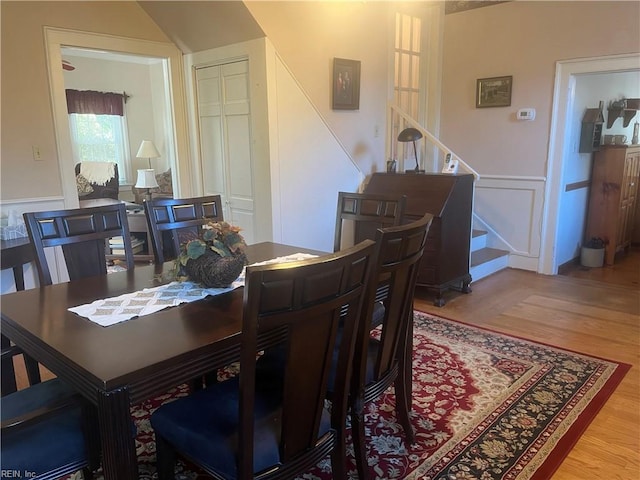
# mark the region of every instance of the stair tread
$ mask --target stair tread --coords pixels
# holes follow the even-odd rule
[[[506,256],[510,253],[506,250],[496,249],[494,248],[486,247],[473,252],[472,251],[471,258],[471,266],[475,266],[495,259],[504,256]]]
[[[483,230],[475,229],[473,229],[472,232],[472,237],[478,237],[484,235],[485,235],[489,232]]]

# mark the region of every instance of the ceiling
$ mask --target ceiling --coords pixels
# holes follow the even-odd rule
[[[140,6],[178,47],[184,53],[191,53],[224,46],[263,37],[266,35],[241,0],[227,1],[221,0],[199,1],[179,1],[174,0],[160,1],[138,0]],[[452,14],[472,9],[490,6],[506,2],[503,0],[493,1],[471,0],[463,1],[445,0],[445,14]]]
[[[184,53],[191,53],[233,44],[264,37],[264,33],[242,1],[149,1],[139,0],[138,3],[152,19],[177,46]]]

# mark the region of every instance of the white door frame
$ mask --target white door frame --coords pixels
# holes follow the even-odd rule
[[[578,59],[557,62],[555,79],[551,121],[550,128],[545,191],[545,201],[543,212],[541,253],[538,264],[538,273],[556,275],[558,270],[556,250],[558,229],[560,200],[562,195],[564,150],[571,129],[567,125],[567,116],[571,112],[573,101],[573,88],[574,76],[580,74],[634,71],[640,69],[640,53]]]
[[[190,162],[180,160],[189,158],[189,150],[184,92],[182,55],[175,44],[128,38],[49,27],[44,27],[46,54],[55,133],[57,142],[57,151],[65,208],[74,208],[78,206],[78,200],[73,161],[72,147],[68,119],[63,70],[60,66],[62,62],[61,47],[76,47],[157,58],[165,61],[168,93],[167,98],[168,104],[166,110],[171,117],[168,121],[172,128],[173,157],[177,163],[174,170],[178,185],[173,185],[177,196],[190,196],[192,188],[190,169]]]

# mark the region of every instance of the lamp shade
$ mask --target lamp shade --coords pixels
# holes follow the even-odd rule
[[[407,142],[414,141],[418,140],[423,137],[422,133],[418,130],[414,128],[407,128],[402,130],[396,139],[401,142]]]
[[[137,171],[137,180],[134,188],[157,188],[158,184],[156,180],[155,173],[153,169],[141,169]]]
[[[143,140],[140,146],[136,155],[137,158],[157,158],[161,156],[159,152],[153,142],[149,140]]]

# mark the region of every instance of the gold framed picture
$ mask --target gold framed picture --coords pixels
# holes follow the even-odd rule
[[[360,79],[360,61],[334,58],[333,67],[332,108],[335,110],[359,110]]]
[[[501,77],[496,77],[477,79],[476,96],[476,108],[498,107],[511,106],[512,80],[512,76],[503,76]]]

